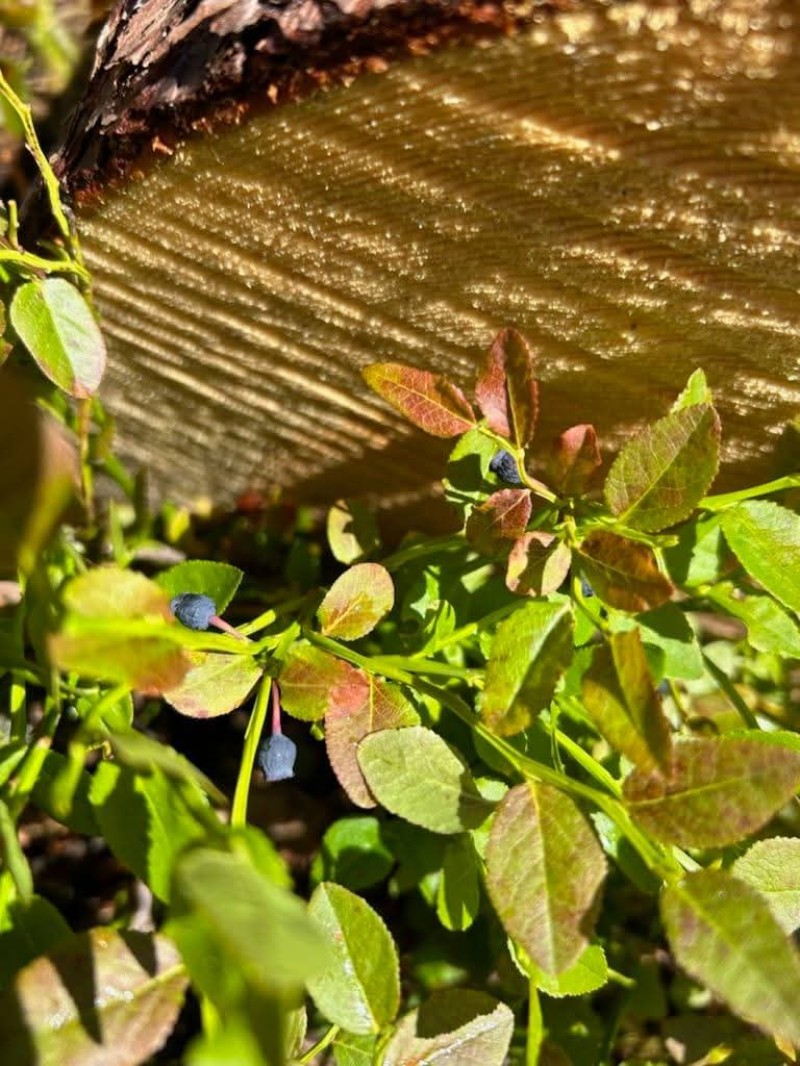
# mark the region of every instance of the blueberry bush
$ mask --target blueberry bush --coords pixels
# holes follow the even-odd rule
[[[37,156],[60,236],[46,257],[20,247],[15,206],[7,205],[0,254],[5,344],[0,424],[4,442],[0,606],[0,1047],[8,1063],[185,1061],[192,1066],[335,1062],[339,1066],[585,1064],[620,1062],[791,1062],[800,1043],[800,958],[793,937],[800,924],[800,684],[800,474],[732,493],[710,494],[719,463],[720,423],[703,371],[696,371],[663,417],[631,437],[608,466],[591,423],[571,426],[552,444],[535,442],[539,389],[532,350],[513,328],[500,331],[479,367],[472,402],[456,384],[423,369],[376,362],[363,372],[368,385],[424,432],[454,439],[443,487],[462,528],[446,537],[410,534],[391,551],[383,548],[374,515],[358,501],[340,501],[328,512],[324,556],[330,582],[290,554],[283,588],[234,626],[223,615],[259,600],[258,580],[227,561],[174,557],[176,509],[149,514],[141,485],[112,454],[113,420],[95,398],[105,359],[77,243],[22,103],[0,82]],[[153,899],[151,929],[136,928],[123,907],[116,921],[76,932],[40,890],[19,830],[34,809],[78,836],[101,840]],[[306,783],[285,715],[307,745],[321,747],[342,794],[344,814],[328,824],[305,882],[295,880],[279,848],[247,819],[254,781]],[[150,728],[156,705],[197,723],[245,708],[249,716],[232,797]],[[189,1003],[197,1003],[197,1020],[173,1059],[162,1053]],[[124,502],[94,500],[98,473],[114,481]],[[28,353],[46,377],[31,387],[16,368]]]

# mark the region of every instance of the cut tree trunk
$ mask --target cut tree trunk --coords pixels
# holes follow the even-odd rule
[[[442,474],[443,446],[406,425],[364,387],[358,370],[370,361],[398,361],[447,372],[465,386],[497,329],[513,324],[533,342],[543,383],[539,441],[546,443],[570,423],[594,421],[608,448],[617,447],[640,421],[659,416],[696,366],[705,368],[722,412],[728,485],[770,474],[775,440],[800,407],[800,14],[795,0],[585,3],[570,10],[535,10],[528,20],[470,6],[471,26],[447,35],[415,23],[411,48],[398,55],[396,38],[408,5],[398,5],[382,45],[363,37],[351,54],[338,38],[327,75],[307,58],[325,50],[325,37],[261,49],[272,58],[258,70],[263,100],[233,126],[218,119],[245,111],[221,74],[216,98],[206,82],[186,110],[176,66],[160,66],[157,91],[110,66],[95,75],[94,105],[83,109],[59,159],[63,175],[85,202],[78,219],[112,358],[104,396],[118,419],[123,452],[150,467],[159,491],[185,500],[204,495],[222,502],[247,489],[286,488],[302,499],[326,499],[372,491],[389,500],[422,491]],[[217,121],[211,132],[180,137],[205,112]],[[174,105],[147,112],[156,97],[164,105],[165,86],[174,85]],[[475,25],[477,9],[490,21],[484,40]],[[209,63],[227,71],[217,40]]]

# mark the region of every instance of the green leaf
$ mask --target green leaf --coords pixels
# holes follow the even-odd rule
[[[497,479],[490,473],[489,465],[498,449],[496,442],[478,429],[474,428],[465,433],[456,443],[449,457],[444,484],[446,499],[457,508],[463,520],[471,507],[480,503],[496,489]]]
[[[90,796],[101,831],[115,855],[134,873],[144,881],[156,896],[165,901],[169,900],[172,867],[178,854],[190,844],[203,838],[205,830],[188,807],[180,790],[159,771],[155,770],[147,777],[138,776],[126,768],[105,761],[98,766],[92,779]]]
[[[55,785],[68,766],[68,759],[60,753],[50,750],[46,754],[33,789],[31,798],[36,805],[56,820],[67,826],[74,832],[90,836],[100,835],[100,830],[90,800],[90,789],[92,778],[85,770],[79,775],[72,792],[68,811],[61,810],[56,798]]]
[[[173,781],[182,782],[198,787],[218,806],[226,806],[228,801],[225,795],[214,785],[212,781],[185,758],[169,746],[135,730],[113,733],[108,739],[115,757],[118,762],[141,775],[147,776],[157,769]]]
[[[714,739],[686,738],[675,741],[670,775],[636,770],[624,782],[624,793],[630,812],[641,825],[657,839],[690,847],[720,847],[735,843],[759,829],[793,796],[800,784],[800,752],[745,737],[722,736]]]
[[[664,678],[693,680],[702,677],[704,670],[702,654],[697,637],[684,612],[676,605],[670,603],[654,610],[639,614],[636,619],[647,659],[655,679],[658,683]]]
[[[528,782],[511,789],[501,803],[493,822],[486,857],[488,890],[496,911],[507,932],[520,943],[536,964],[548,974],[559,974],[574,964],[588,945],[597,895],[606,873],[606,862],[601,848],[585,817],[570,798],[550,786]]]
[[[493,494],[484,502],[475,507],[468,518],[465,530],[467,541],[482,554],[495,555],[507,553],[514,541],[524,534],[532,509],[531,491],[527,489],[503,489]]]
[[[333,1044],[334,1059],[336,1066],[373,1066],[377,1037],[373,1034],[354,1034],[340,1031]]]
[[[554,695],[556,684],[568,665],[572,655],[574,621],[569,600],[561,597],[551,600],[526,603],[498,626],[486,670],[485,686],[480,706],[482,720],[498,735],[511,735],[526,729],[540,712],[548,707]]]
[[[681,407],[642,431],[622,448],[607,477],[604,490],[606,502],[611,512],[632,528],[647,531],[661,530],[688,517],[706,493],[716,475],[719,464],[720,427],[718,415],[710,404],[696,404],[686,407]]]
[[[393,940],[384,922],[366,902],[343,887],[330,883],[322,883],[313,893],[309,906],[309,914],[325,934],[329,947],[330,963],[307,982],[307,989],[318,1009],[332,1022],[351,1032],[364,1034],[379,1031],[394,1019],[400,1004],[399,960]]]
[[[0,382],[0,453],[3,457],[0,475],[0,568],[7,573],[13,573],[18,565],[27,574],[32,570],[39,552],[49,538],[78,483],[77,463],[73,445],[54,418],[37,407],[32,389],[8,368],[4,368]]]
[[[538,413],[538,394],[533,355],[524,337],[514,329],[506,328],[498,333],[479,368],[475,391],[476,400],[488,424],[496,433],[520,447],[525,447],[533,437]]]
[[[762,500],[750,500],[725,511],[722,518],[722,528],[727,542],[749,574],[779,601],[796,613],[800,613],[800,516],[774,502]]]
[[[395,863],[394,856],[384,840],[381,822],[373,816],[364,815],[341,818],[328,827],[322,839],[320,849],[312,864],[311,873],[313,881],[334,881],[354,891],[359,891],[379,883],[387,877]]]
[[[572,551],[565,542],[546,532],[536,531],[526,533],[515,542],[509,555],[506,574],[506,585],[509,590],[520,595],[539,597],[552,595],[564,582],[568,575],[572,558]]]
[[[368,734],[381,730],[389,730],[418,724],[420,717],[398,688],[365,673],[360,676],[361,683],[337,687],[333,693],[325,718],[325,742],[330,763],[340,783],[356,806],[367,808],[376,806],[376,801],[367,784],[359,764],[358,755],[359,744]]]
[[[190,652],[186,654],[191,666],[179,685],[163,692],[164,699],[179,712],[193,718],[202,719],[214,717],[229,713],[243,703],[262,676],[262,669],[253,659],[243,655],[229,655],[224,653]]]
[[[607,642],[594,649],[591,663],[582,680],[582,700],[589,717],[609,743],[642,770],[669,767],[671,755],[671,731],[653,682],[639,629],[611,634]]]
[[[182,1004],[187,978],[174,945],[162,935],[98,928],[63,941],[46,956],[33,961],[18,974],[12,986],[0,994],[0,1043],[7,1063],[36,1063],[40,1066],[84,1066],[88,1063],[101,1063],[105,1066],[124,1066],[149,1060],[161,1047],[172,1030]]]
[[[469,403],[461,390],[449,382],[444,376],[398,364],[388,363],[376,363],[363,368],[362,374],[367,385],[415,425],[432,435],[440,437],[454,437],[465,433],[475,425],[475,416]]]
[[[355,500],[339,500],[329,509],[327,517],[327,537],[331,552],[338,561],[346,565],[350,565],[363,560],[380,546],[380,540],[375,512],[359,501]]]
[[[394,601],[394,587],[391,576],[384,567],[376,563],[360,563],[351,567],[335,581],[324,598],[318,610],[318,619],[324,635],[343,640],[355,640],[369,633],[392,608]]]
[[[304,721],[320,720],[334,703],[342,702],[349,706],[356,701],[368,686],[367,675],[361,670],[304,641],[298,641],[289,649],[278,677],[280,687],[282,708],[289,714]]]
[[[76,398],[90,397],[99,387],[105,369],[106,351],[104,340],[88,304],[78,289],[63,278],[30,281],[17,289],[11,302],[10,319],[12,326],[44,374],[63,391]]]
[[[83,675],[130,685],[134,688],[156,694],[181,682],[190,665],[188,657],[167,632],[171,622],[168,597],[164,591],[141,574],[109,566],[96,568],[72,580],[64,592],[63,603],[67,613],[60,631],[51,636],[48,647],[54,662],[63,670],[73,670]],[[152,623],[152,631],[139,635],[135,625],[128,629],[123,623]]]
[[[732,872],[735,876],[757,890],[766,901],[779,924],[787,935],[800,928],[800,838],[772,838],[757,842],[742,856],[733,863]]]
[[[265,1066],[265,1055],[251,1026],[249,1018],[226,1012],[225,1018],[208,1033],[194,1040],[189,1047],[184,1060],[186,1066]]]
[[[581,544],[576,553],[579,566],[598,598],[611,607],[634,613],[658,607],[669,600],[673,591],[672,583],[659,571],[656,557],[649,546],[609,532],[591,533]]]
[[[664,548],[662,555],[669,575],[676,584],[689,587],[711,584],[719,580],[725,566],[728,554],[722,535],[719,515],[700,518],[683,524],[677,529],[678,543]]]
[[[325,942],[300,900],[262,875],[241,856],[198,847],[183,854],[174,867],[171,896],[173,905],[168,931],[176,940],[193,979],[218,1004],[227,1005],[226,983],[243,980],[248,987],[267,996],[297,992],[308,978],[322,970],[328,960]]]
[[[779,926],[766,903],[756,890],[722,870],[704,870],[686,876],[683,880],[667,888],[662,898],[662,915],[669,940],[678,963],[730,1006],[739,1015],[786,1042],[800,1045],[800,1013],[798,1009],[798,989],[800,985],[800,956]]]
[[[433,731],[420,726],[371,733],[360,743],[358,753],[358,761],[370,790],[386,809],[414,824],[438,833],[455,834],[480,825],[494,809],[494,805],[484,800],[478,791],[468,770],[458,754]]]
[[[604,986],[608,981],[608,965],[604,951],[599,945],[593,944],[587,947],[573,965],[557,975],[548,974],[529,962],[530,972],[538,989],[553,998],[558,998],[587,995]]]
[[[233,599],[241,583],[243,572],[236,567],[222,562],[199,560],[189,560],[180,563],[162,572],[155,578],[155,582],[165,591],[170,599],[182,593],[194,593],[207,595],[215,602],[218,616],[222,614]]]
[[[504,1066],[514,1027],[514,1015],[508,1006],[481,992],[463,989],[439,992],[402,1019],[385,1049],[382,1066],[487,1066]]]
[[[470,927],[477,916],[480,904],[480,873],[478,859],[472,837],[467,833],[454,836],[447,844],[437,891],[436,906],[438,919],[447,930],[464,931]]]
[[[548,475],[553,486],[561,495],[567,496],[580,495],[586,491],[602,463],[596,432],[593,426],[588,424],[578,424],[564,431],[555,442],[551,449],[547,462]]]
[[[16,899],[10,901],[0,916],[0,989],[5,988],[15,973],[34,959],[49,952],[58,944],[72,937],[72,931],[58,910],[47,900],[35,895],[28,901]]]
[[[744,593],[728,582],[717,585],[705,593],[723,611],[742,621],[747,628],[748,643],[755,649],[789,658],[800,658],[800,628],[790,613],[766,593],[750,592]]]
[[[697,369],[691,375],[686,385],[671,407],[671,411],[675,412],[696,405],[711,405],[713,397],[702,369]]]

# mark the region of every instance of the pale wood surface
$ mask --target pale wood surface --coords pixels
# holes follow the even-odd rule
[[[768,453],[784,423],[800,410],[800,12],[794,0],[721,0],[717,3],[597,5],[547,18],[515,37],[412,59],[187,145],[81,219],[84,246],[112,355],[105,397],[118,418],[124,452],[151,467],[159,490],[186,500],[202,495],[225,501],[246,488],[280,485],[316,500],[371,490],[388,497],[419,490],[441,475],[441,448],[394,417],[362,384],[357,369],[372,360],[395,360],[447,370],[463,385],[497,328],[512,323],[528,335],[539,353],[543,389],[540,441],[576,421],[594,421],[609,445],[618,445],[638,419],[662,413],[694,367],[704,365],[719,399],[732,482],[770,472]]]

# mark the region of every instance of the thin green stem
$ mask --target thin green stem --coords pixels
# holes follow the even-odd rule
[[[533,979],[529,979],[528,1021],[526,1043],[526,1056],[525,1060],[526,1066],[538,1066],[544,1035],[543,1019],[538,988]]]
[[[427,659],[420,659],[394,655],[374,656],[371,660],[375,672],[381,672],[384,665],[390,668],[397,666],[409,673],[448,677],[461,680],[468,684],[473,686],[481,684],[484,673],[482,669],[463,667],[452,664]]]
[[[756,730],[760,728],[756,717],[747,705],[727,675],[704,650],[702,656],[707,669],[737,711],[747,727]]]
[[[90,275],[86,269],[73,260],[50,260],[26,251],[20,251],[0,248],[0,263],[11,263],[32,272],[59,273],[67,273],[74,274],[87,284],[90,280]]]
[[[339,1026],[334,1024],[330,1026],[320,1039],[300,1057],[295,1060],[297,1066],[306,1066],[306,1064],[311,1063],[315,1057],[325,1050],[336,1038],[341,1030]]]
[[[60,699],[50,698],[50,705],[43,718],[37,740],[29,749],[20,767],[20,771],[15,780],[9,806],[12,818],[16,822],[24,809],[41,771],[47,754],[51,747],[52,741],[61,713]]]
[[[294,612],[308,602],[310,596],[306,594],[283,602],[269,609],[254,619],[238,628],[241,634],[247,636],[267,628],[276,622],[280,616],[289,612]]]
[[[420,652],[410,657],[412,659],[423,655],[429,657],[454,644],[460,644],[476,635],[481,631],[485,631],[514,613],[520,606],[515,600],[475,621],[468,623],[436,641]]]
[[[251,714],[245,735],[243,753],[234,793],[230,823],[233,828],[245,826],[247,822],[247,809],[250,786],[259,742],[266,720],[273,678],[266,676],[261,681],[254,708]]]
[[[796,474],[783,476],[759,485],[728,493],[709,496],[699,500],[698,508],[708,511],[714,512],[723,510],[739,502],[785,490],[800,487],[800,473]]]

